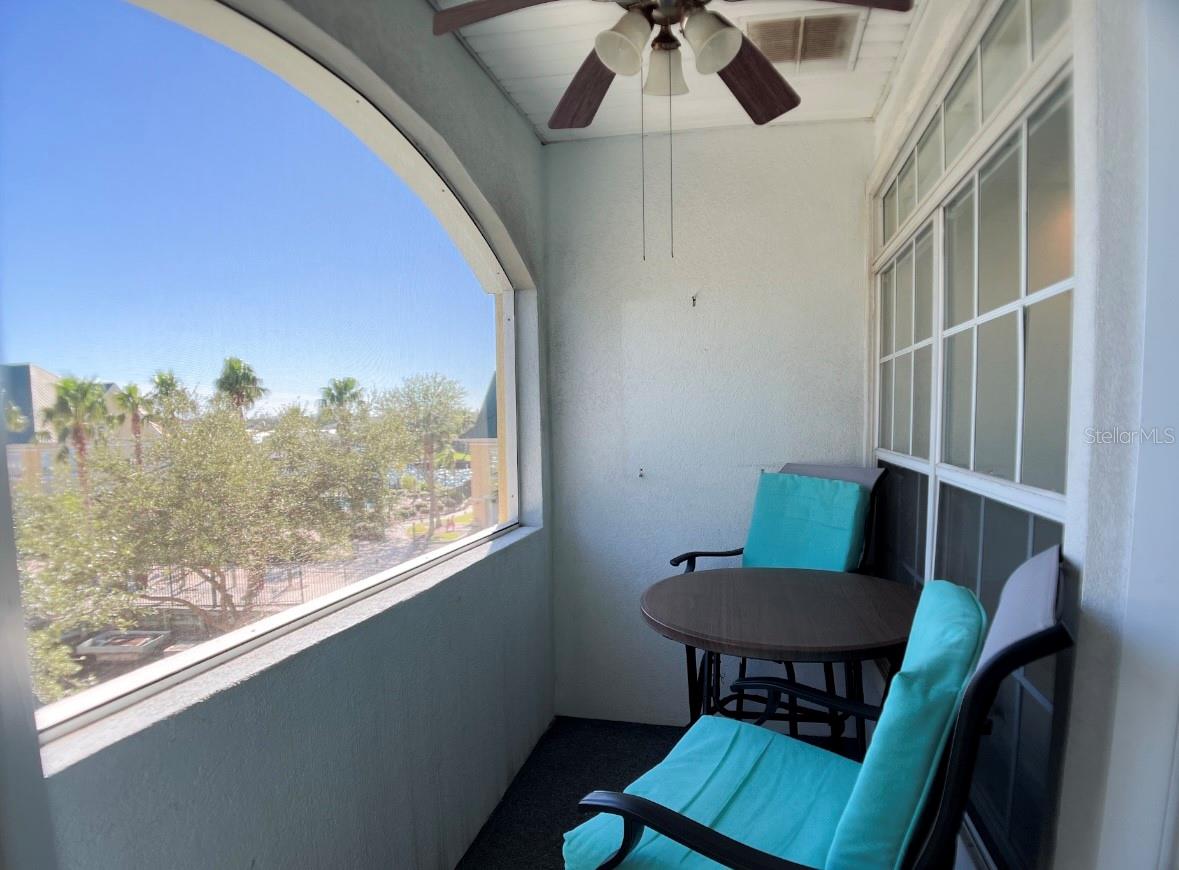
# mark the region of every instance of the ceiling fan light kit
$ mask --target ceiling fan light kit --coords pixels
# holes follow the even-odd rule
[[[653,25],[650,19],[637,7],[633,7],[611,28],[599,34],[595,40],[595,51],[602,63],[614,74],[629,76],[637,74],[641,69],[643,52],[646,47]]]
[[[684,35],[695,55],[697,72],[705,75],[717,73],[732,62],[741,48],[742,34],[738,29],[719,15],[702,9],[691,12],[684,26]]]
[[[702,74],[717,74],[755,124],[766,124],[798,106],[802,101],[763,52],[739,29],[720,16],[704,9],[709,0],[612,0],[627,11],[614,26],[596,37],[594,50],[586,57],[559,101],[548,123],[551,130],[589,127],[605,97],[615,75],[633,76],[641,71],[643,56],[653,27],[661,28],[652,50],[670,55],[663,62],[667,82],[649,80],[642,90],[649,94],[666,92],[668,96],[686,93],[677,41],[671,34],[670,27],[680,25],[696,56],[697,71]],[[549,2],[553,0],[473,0],[439,11],[434,17],[434,32],[442,35],[491,18]],[[910,11],[914,0],[830,0],[839,4],[902,12]],[[658,44],[665,35],[675,46]]]
[[[642,92],[648,96],[680,96],[688,93],[689,89],[683,75],[682,64],[682,53],[675,38],[665,31],[656,40],[654,44],[647,79]]]

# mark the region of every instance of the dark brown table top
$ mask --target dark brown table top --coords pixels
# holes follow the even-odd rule
[[[841,661],[873,658],[896,650],[907,640],[919,593],[908,585],[863,575],[799,569],[727,568],[674,575],[652,585],[643,594],[640,607],[647,622],[661,635],[687,645],[729,655],[776,661]]]

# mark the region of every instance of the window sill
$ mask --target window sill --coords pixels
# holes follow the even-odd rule
[[[85,724],[68,723],[42,732],[42,769],[47,778],[151,726],[199,704],[222,691],[239,684],[448,580],[491,554],[523,540],[540,530],[535,527],[510,526],[425,568],[357,592],[333,608],[329,604],[283,631],[267,633],[243,650],[239,649],[209,658],[201,671],[195,667],[174,675],[167,685],[146,685],[117,708],[115,702],[94,709]]]

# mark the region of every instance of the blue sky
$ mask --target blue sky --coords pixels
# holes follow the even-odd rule
[[[440,370],[464,383],[472,406],[481,398],[494,368],[493,304],[432,214],[394,174],[334,119],[271,73],[214,42],[129,4],[112,0],[0,0],[0,330],[6,362],[33,362],[58,373],[143,384],[157,368],[172,368],[188,384],[208,390],[226,355],[238,355],[253,365],[270,391],[268,408],[294,400],[314,401],[329,377],[356,376],[366,387],[392,388],[408,373]]]

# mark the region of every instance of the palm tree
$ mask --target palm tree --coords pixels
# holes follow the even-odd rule
[[[152,407],[151,400],[134,384],[128,384],[117,392],[114,397],[116,404],[129,421],[134,444],[134,453],[136,465],[142,467],[143,462],[142,453],[142,426],[149,418]]]
[[[117,418],[108,411],[105,399],[106,388],[93,379],[80,379],[72,377],[64,377],[55,384],[56,398],[54,404],[44,409],[42,413],[45,424],[51,428],[56,438],[62,445],[63,454],[68,454],[69,445],[74,447],[79,481],[84,491],[87,487],[86,462],[90,443],[103,435],[103,430],[117,422]]]
[[[229,357],[225,359],[221,373],[214,383],[216,390],[228,399],[237,408],[243,419],[246,411],[254,405],[267,391],[251,366],[236,357]]]
[[[320,408],[326,412],[330,412],[342,408],[350,408],[360,401],[362,393],[358,380],[352,377],[332,378],[327,386],[321,389]]]
[[[429,496],[429,519],[425,540],[430,540],[436,530],[438,514],[437,481],[436,475],[439,451],[469,427],[472,415],[465,405],[465,393],[459,382],[440,374],[434,373],[413,376],[405,379],[402,385],[391,393],[391,406],[412,438],[420,447],[420,462]]]
[[[321,418],[334,420],[338,424],[343,423],[361,402],[363,395],[359,382],[353,376],[343,378],[332,378],[326,387],[321,388],[321,398],[319,402]]]

